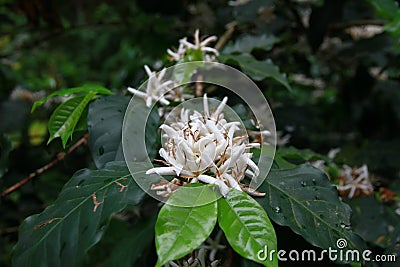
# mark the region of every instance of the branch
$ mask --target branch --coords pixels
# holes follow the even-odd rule
[[[17,190],[21,187],[29,182],[38,176],[42,174],[53,167],[59,162],[64,159],[66,155],[70,154],[82,145],[86,145],[88,140],[88,134],[85,134],[82,138],[77,141],[74,145],[69,148],[67,152],[61,152],[56,155],[55,159],[50,162],[42,167],[36,170],[28,176],[22,180],[13,185],[2,192],[0,196],[0,199],[4,198],[7,195]]]
[[[377,19],[365,19],[363,20],[353,20],[351,21],[341,22],[330,25],[330,29],[333,30],[341,30],[352,27],[357,26],[365,26],[370,25],[379,26],[383,26],[389,21]]]
[[[216,45],[215,44],[215,49],[219,50],[225,45],[232,35],[235,30],[236,26],[237,26],[237,22],[233,22],[229,24],[227,29],[224,34],[220,37]]]
[[[29,41],[21,43],[21,45],[14,47],[11,52],[0,54],[0,58],[6,58],[11,56],[20,51],[33,48],[39,46],[44,43],[64,34],[66,34],[74,30],[86,29],[105,26],[117,26],[125,23],[122,21],[111,21],[107,22],[104,22],[92,24],[85,24],[75,25],[65,28],[54,30],[52,30],[46,34],[37,38],[32,37]],[[0,33],[4,35],[9,35],[6,33]],[[40,30],[38,33],[42,33]]]

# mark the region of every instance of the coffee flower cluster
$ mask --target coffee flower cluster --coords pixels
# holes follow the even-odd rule
[[[145,90],[143,91],[130,87],[127,88],[128,91],[137,96],[144,99],[147,107],[151,107],[152,103],[158,102],[164,105],[169,105],[171,100],[181,102],[188,98],[192,97],[192,95],[183,94],[183,87],[177,86],[176,82],[165,77],[166,72],[166,68],[163,68],[158,74],[150,69],[146,64],[144,68],[149,78],[147,82]],[[201,52],[202,60],[207,61],[214,61],[219,54],[218,50],[207,45],[217,40],[217,36],[210,36],[201,41],[199,30],[196,30],[194,37],[194,43],[187,42],[187,36],[179,40],[179,49],[175,52],[170,49],[166,50],[173,60],[179,61],[187,57],[188,60],[201,60],[192,58],[190,51]]]
[[[144,67],[147,74],[149,78],[147,82],[145,92],[129,87],[128,86],[127,90],[135,95],[144,99],[147,107],[151,107],[154,102],[159,102],[164,105],[169,105],[171,100],[174,101],[184,101],[185,97],[182,91],[182,87],[177,87],[175,82],[171,80],[165,78],[166,68],[162,69],[158,74],[150,69],[146,64]]]
[[[258,147],[259,143],[246,143],[247,136],[236,136],[239,129],[240,122],[228,122],[224,117],[223,110],[227,100],[227,96],[214,111],[210,112],[208,105],[208,100],[205,94],[203,100],[204,112],[193,111],[191,115],[188,109],[182,109],[179,117],[171,124],[164,124],[159,127],[163,130],[163,136],[166,140],[165,146],[159,150],[160,155],[165,161],[166,167],[160,167],[149,169],[146,174],[156,173],[160,175],[172,175],[177,176],[191,183],[200,181],[209,184],[215,184],[219,187],[221,194],[225,196],[231,187],[241,191],[247,188],[240,183],[246,175],[254,178],[258,176],[259,170],[257,166],[252,160],[252,154],[247,151],[252,147]]]
[[[200,39],[200,34],[197,28],[194,35],[194,43],[187,42],[187,36],[179,40],[179,46],[176,52],[168,48],[167,53],[172,57],[170,58],[176,61],[179,61],[183,59],[187,56],[189,57],[188,60],[194,60],[190,55],[189,51],[194,51],[201,52],[202,60],[207,61],[214,61],[219,54],[218,50],[212,47],[207,46],[211,43],[217,40],[217,36],[212,36],[208,37],[203,40]],[[196,59],[199,60],[201,59]]]

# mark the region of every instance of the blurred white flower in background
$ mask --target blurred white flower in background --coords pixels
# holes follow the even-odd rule
[[[191,96],[183,94],[183,88],[178,86],[173,80],[165,79],[166,67],[157,73],[151,70],[146,64],[144,68],[149,78],[147,82],[146,89],[144,92],[133,88],[128,86],[127,90],[135,95],[144,99],[147,107],[150,107],[153,103],[158,101],[164,105],[169,105],[171,101],[184,101],[186,97],[191,97]]]
[[[167,80],[163,81],[166,70],[165,68],[160,71],[157,76],[156,72],[152,72],[149,67],[145,64],[144,68],[149,78],[147,82],[146,90],[145,92],[129,87],[128,86],[127,90],[135,95],[144,99],[147,107],[151,106],[153,102],[159,102],[165,105],[169,105],[171,103],[165,98],[164,94],[169,90],[174,87],[172,80]]]
[[[341,195],[347,195],[349,199],[359,195],[369,195],[373,194],[374,190],[373,186],[369,178],[369,174],[367,166],[365,164],[359,168],[352,168],[346,165],[343,165],[343,168],[340,173],[339,180],[339,185],[336,187]]]
[[[211,43],[217,40],[217,36],[212,36],[208,37],[201,41],[199,30],[197,28],[194,35],[194,43],[189,43],[187,36],[179,40],[179,47],[175,52],[170,49],[167,49],[167,53],[170,55],[173,60],[178,61],[182,60],[188,53],[189,50],[197,51],[201,51],[203,56],[203,61],[214,61],[219,54],[218,50],[212,47],[207,46]],[[191,57],[189,60],[193,60]]]
[[[166,167],[158,167],[150,169],[146,172],[147,174],[156,173],[160,175],[175,175],[187,180],[189,182],[196,182],[200,181],[209,184],[215,184],[219,186],[221,194],[225,196],[231,187],[242,191],[244,187],[240,183],[246,175],[252,178],[258,177],[259,171],[257,166],[252,160],[252,154],[247,151],[252,147],[259,147],[259,143],[246,143],[247,139],[247,135],[241,135],[237,136],[237,131],[239,130],[240,122],[228,122],[224,117],[223,110],[227,101],[227,97],[225,97],[218,107],[211,113],[208,107],[208,100],[205,94],[203,100],[204,113],[194,111],[191,115],[189,110],[185,109],[181,109],[180,116],[172,123],[159,126],[163,131],[163,137],[166,138],[166,142],[159,152],[161,157],[165,160]]]

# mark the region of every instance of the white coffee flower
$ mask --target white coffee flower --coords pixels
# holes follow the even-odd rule
[[[130,92],[144,99],[146,103],[146,106],[150,107],[153,102],[159,102],[165,105],[169,105],[170,103],[164,95],[169,90],[174,87],[173,81],[169,80],[163,80],[166,70],[165,68],[160,71],[157,76],[156,72],[152,72],[146,64],[144,67],[146,72],[149,77],[146,88],[145,92],[129,87],[126,89]]]
[[[167,53],[171,56],[173,60],[178,61],[182,60],[186,55],[189,50],[197,50],[203,52],[203,61],[214,61],[219,54],[218,50],[212,47],[207,46],[212,42],[217,40],[217,36],[211,36],[206,38],[202,41],[200,40],[199,31],[197,28],[194,35],[194,43],[187,42],[187,36],[179,40],[179,46],[177,51],[175,52],[170,49],[167,49]]]
[[[247,175],[253,178],[258,176],[259,170],[256,164],[251,160],[252,154],[247,152],[248,148],[260,146],[257,144],[246,144],[247,136],[236,136],[235,134],[239,129],[240,122],[227,122],[222,112],[227,100],[226,96],[216,110],[210,113],[208,106],[208,100],[205,94],[203,98],[204,113],[195,111],[191,115],[189,110],[182,109],[179,118],[174,122],[168,125],[164,124],[159,127],[165,132],[163,136],[166,140],[165,146],[158,151],[168,167],[159,167],[148,170],[146,174],[155,173],[162,175],[175,175],[187,179],[191,182],[196,182],[200,181],[205,183],[218,185],[222,194],[225,196],[231,187],[242,191],[241,181]]]
[[[369,178],[369,174],[367,166],[365,164],[359,168],[354,169],[346,165],[344,165],[340,173],[339,180],[339,184],[337,187],[338,191],[342,194],[347,194],[348,198],[353,198],[353,197],[361,194],[364,195],[369,195],[373,194],[374,190],[373,186]]]
[[[176,101],[181,102],[194,96],[189,94],[184,94],[182,86],[177,86],[177,84],[174,80],[165,79],[166,68],[162,69],[158,74],[150,69],[146,64],[144,67],[147,74],[149,78],[147,82],[146,90],[145,92],[129,87],[126,89],[130,92],[144,99],[146,103],[146,106],[150,107],[153,103],[158,101],[164,105],[169,105],[171,101]]]

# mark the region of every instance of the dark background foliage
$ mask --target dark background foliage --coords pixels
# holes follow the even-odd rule
[[[331,148],[341,147],[337,162],[359,167],[365,163],[373,174],[376,192],[383,187],[399,192],[399,183],[392,183],[399,178],[400,152],[400,56],[399,29],[389,27],[391,22],[400,22],[400,15],[389,8],[381,10],[374,8],[373,3],[380,1],[344,0],[267,1],[254,0],[242,6],[234,7],[227,5],[226,1],[172,1],[152,0],[120,1],[0,0],[0,189],[4,190],[53,160],[63,150],[59,139],[46,146],[48,137],[46,125],[50,115],[61,99],[55,100],[31,114],[30,109],[33,102],[56,90],[78,86],[90,82],[103,85],[119,95],[124,94],[126,86],[137,86],[145,77],[142,65],[147,64],[156,69],[169,63],[165,50],[170,47],[176,47],[178,38],[192,35],[197,27],[203,34],[223,36],[228,23],[235,21],[237,26],[227,42],[227,47],[236,44],[239,51],[245,51],[247,44],[234,41],[247,36],[255,36],[254,43],[263,34],[276,37],[276,43],[267,49],[251,46],[250,53],[258,60],[271,59],[288,77],[292,90],[288,91],[278,83],[269,79],[256,81],[271,104],[278,130],[291,135],[289,145],[302,149],[308,148],[325,155]],[[90,153],[84,145],[68,155],[54,167],[39,176],[20,189],[2,198],[0,204],[0,266],[10,266],[12,249],[18,238],[18,226],[25,217],[41,211],[56,198],[62,187],[77,169],[95,166]],[[376,216],[381,208],[398,222],[398,216],[393,211],[397,208],[394,204],[375,207],[377,211],[367,218],[362,212],[353,216],[364,230],[375,225]],[[295,244],[296,248],[310,245],[284,227],[277,227],[279,244]],[[366,25],[386,27],[387,31],[371,35]],[[121,226],[121,222],[112,222],[109,232],[116,232]],[[106,261],[102,256],[92,255],[91,263]],[[382,229],[394,224],[392,220],[382,220]],[[74,134],[72,144],[84,135],[83,131]],[[367,201],[353,204],[363,208],[371,206]],[[104,243],[114,245],[116,238],[107,238]],[[382,236],[388,239],[388,232],[384,229]],[[377,245],[378,251],[386,247]],[[143,259],[142,264],[150,264]]]

